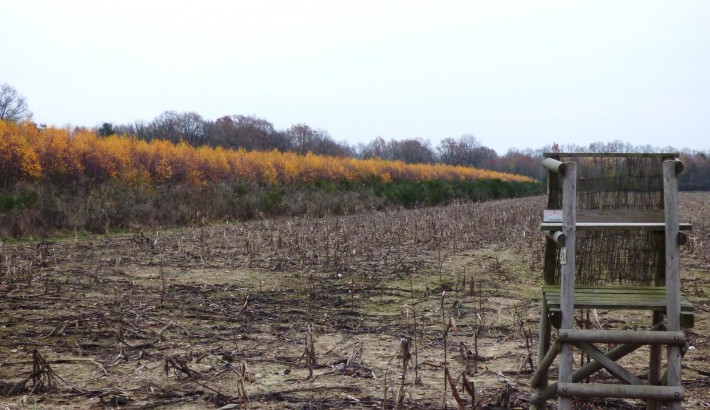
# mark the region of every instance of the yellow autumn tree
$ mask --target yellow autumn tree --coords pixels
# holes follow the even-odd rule
[[[291,152],[231,150],[204,146],[197,148],[184,142],[175,143],[164,140],[141,141],[134,137],[111,136],[102,138],[92,131],[82,130],[73,132],[67,129],[53,128],[39,129],[32,123],[7,123],[0,121],[0,181],[7,186],[19,180],[42,177],[61,180],[74,179],[82,176],[99,181],[117,178],[133,185],[138,184],[188,183],[194,185],[203,185],[220,181],[277,184],[309,183],[320,180],[341,181],[362,181],[379,180],[387,182],[401,180],[423,181],[444,180],[499,179],[505,181],[532,181],[529,177],[467,167],[438,164],[408,164],[401,161],[389,161],[377,159],[359,159],[318,155],[310,153],[303,155]]]
[[[0,121],[0,183],[5,187],[10,186],[18,181],[36,178],[41,176],[42,172],[42,167],[37,154],[32,143],[32,139],[28,138],[30,123],[25,123],[17,124]]]

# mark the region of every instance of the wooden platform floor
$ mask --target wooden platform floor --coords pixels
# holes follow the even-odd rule
[[[665,287],[591,287],[579,286],[575,287],[574,300],[575,309],[599,309],[622,310],[645,310],[666,312],[666,296]],[[543,293],[548,307],[551,313],[553,325],[557,326],[555,316],[559,316],[560,306],[560,286],[543,286]],[[685,296],[681,296],[681,310],[683,327],[693,327],[693,314],[694,308],[692,304]]]

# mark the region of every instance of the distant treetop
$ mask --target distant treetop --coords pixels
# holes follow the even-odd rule
[[[6,83],[2,83],[0,86],[0,120],[12,122],[18,122],[30,118],[32,114],[29,110],[24,96],[20,95],[13,87]]]

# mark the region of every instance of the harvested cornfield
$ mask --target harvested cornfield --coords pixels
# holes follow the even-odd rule
[[[526,408],[530,396],[529,377],[537,361],[537,326],[544,240],[538,228],[545,199],[531,198],[320,218],[290,218],[189,226],[179,230],[137,231],[120,235],[83,236],[1,243],[0,258],[0,403],[7,408],[280,408],[308,409],[315,408]],[[709,406],[710,253],[710,193],[694,193],[681,195],[681,211],[694,227],[682,256],[683,291],[696,305],[696,325],[686,333],[692,349],[685,355],[683,376],[688,408]],[[600,325],[640,326],[641,318],[599,312]],[[641,408],[639,403],[617,400],[588,400],[585,408]]]

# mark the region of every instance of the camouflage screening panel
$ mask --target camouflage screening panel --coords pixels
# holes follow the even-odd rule
[[[677,153],[631,154],[560,154],[550,153],[545,155],[565,162],[572,161],[577,162],[577,192],[576,205],[578,210],[663,210],[663,160],[675,158]],[[646,286],[661,282],[665,263],[663,256],[664,237],[662,232],[643,230],[609,230],[595,231],[577,230],[576,258],[577,268],[575,281],[577,285],[608,286],[623,285],[628,286],[639,285]],[[544,275],[546,283],[560,283],[559,249],[549,238],[546,245]],[[558,175],[550,172],[548,184],[548,209],[561,209],[562,203],[561,181]]]

